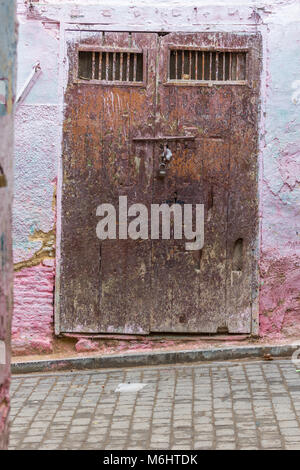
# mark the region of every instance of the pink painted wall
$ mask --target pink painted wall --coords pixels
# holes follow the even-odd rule
[[[14,308],[14,319],[12,329],[14,352],[17,354],[22,354],[28,352],[28,346],[37,352],[52,352],[51,341],[53,333],[53,307],[54,285],[54,274],[53,263],[44,261],[36,266],[28,267],[16,272],[14,284],[15,295]]]
[[[8,444],[9,416],[10,400],[9,396],[10,374],[10,341],[12,306],[12,286],[13,282],[12,269],[11,211],[12,207],[13,183],[13,121],[16,61],[16,35],[15,2],[10,0],[5,0],[0,3],[0,17],[3,24],[5,21],[5,28],[0,28],[0,155],[0,449],[6,449]]]
[[[54,286],[54,231],[58,237],[56,263],[59,259],[59,203],[56,222],[56,206],[53,201],[61,151],[62,91],[67,65],[63,63],[65,30],[83,22],[85,30],[175,31],[192,32],[202,31],[261,32],[263,41],[261,88],[261,120],[259,128],[259,171],[260,229],[257,251],[259,260],[260,292],[256,302],[259,307],[259,334],[270,338],[296,336],[300,334],[299,288],[300,282],[300,230],[299,226],[300,172],[300,5],[298,0],[275,0],[271,3],[263,0],[226,0],[222,3],[202,0],[171,0],[167,2],[149,0],[131,1],[112,0],[106,3],[99,0],[88,0],[79,2],[51,0],[35,3],[30,12],[20,0],[19,5],[20,35],[18,88],[22,85],[36,60],[41,62],[42,75],[19,108],[17,114],[16,161],[16,194],[14,206],[14,253],[16,266],[15,311],[13,326],[13,344],[16,351],[50,351],[53,337],[53,306],[51,302]]]

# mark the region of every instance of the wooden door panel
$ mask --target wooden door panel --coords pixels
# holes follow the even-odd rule
[[[154,115],[153,111],[155,62],[153,53],[145,51],[144,58],[147,64],[144,86],[127,86],[108,83],[90,83],[76,82],[76,67],[78,48],[90,46],[96,50],[118,51],[129,50],[142,52],[145,46],[155,51],[156,35],[151,34],[99,33],[74,34],[69,41],[68,56],[70,70],[68,88],[65,96],[64,163],[62,234],[63,263],[61,273],[61,325],[63,331],[81,331],[129,333],[145,333],[149,331],[150,265],[150,241],[118,240],[105,240],[100,242],[96,236],[96,207],[102,203],[111,203],[118,210],[119,195],[128,196],[128,206],[137,201],[150,206],[151,192],[146,190],[152,183],[152,146],[140,148],[131,142],[134,135],[143,135],[153,129]]]
[[[193,134],[196,138],[194,148],[181,150],[179,156],[176,149],[167,177],[173,180],[164,185],[170,192],[175,190],[179,199],[189,185],[189,203],[205,202],[205,244],[198,258],[196,254],[192,255],[199,265],[197,270],[189,252],[179,257],[169,266],[170,253],[166,256],[160,244],[156,243],[153,258],[154,272],[163,279],[172,271],[170,286],[163,295],[163,283],[159,283],[160,308],[153,313],[151,328],[160,331],[166,330],[166,325],[174,331],[212,332],[227,331],[239,333],[251,331],[251,292],[253,288],[253,249],[256,243],[257,221],[256,168],[257,123],[260,37],[255,35],[221,34],[185,34],[175,33],[161,38],[159,77],[159,105],[160,124],[165,134],[176,135]],[[234,55],[236,50],[247,51],[247,75],[242,86],[236,83],[215,85],[211,82],[204,84],[178,81],[170,84],[168,68],[164,65],[169,61],[171,48],[178,51],[176,61],[182,56],[182,73],[193,73],[185,67],[185,53],[190,59],[196,50],[229,50],[226,60],[229,64],[226,79],[234,82],[241,78],[239,70],[234,68],[233,61],[240,61]],[[243,260],[241,271],[234,271],[240,249]],[[159,199],[159,187],[154,185],[154,198]],[[155,264],[161,268],[155,270]],[[173,245],[171,252],[176,252]],[[161,188],[160,193],[166,195]]]
[[[228,140],[229,124],[226,113],[231,103],[231,94],[224,90],[198,86],[168,85],[168,70],[165,65],[167,61],[170,47],[183,46],[201,46],[201,37],[195,39],[195,35],[171,34],[161,38],[159,78],[159,111],[162,121],[161,126],[165,135],[193,135],[196,139],[191,144],[187,141],[176,145],[169,144],[174,154],[167,175],[168,182],[164,184],[164,190],[158,183],[154,184],[154,200],[170,198],[175,191],[178,199],[194,205],[201,203],[205,205],[205,238],[204,247],[201,251],[189,252],[185,250],[185,240],[172,242],[172,250],[163,252],[161,243],[152,244],[153,253],[153,267],[155,275],[161,277],[155,281],[159,288],[159,304],[152,314],[151,327],[152,331],[217,332],[218,326],[223,325],[226,312],[225,293],[226,228],[227,222],[226,199],[229,162]],[[170,279],[168,291],[163,295],[163,280],[168,276]]]

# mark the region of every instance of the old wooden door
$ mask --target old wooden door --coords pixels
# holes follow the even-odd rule
[[[67,41],[66,65],[68,76],[65,98],[63,152],[62,221],[60,282],[59,287],[60,331],[123,333],[175,332],[251,332],[253,290],[255,286],[255,247],[257,235],[257,119],[258,109],[260,36],[252,34],[207,33],[185,34],[70,32]],[[100,241],[96,235],[96,209],[99,204],[112,203],[117,209],[120,195],[127,196],[129,205],[142,202],[150,210],[151,203],[205,204],[205,242],[202,250],[186,251],[184,240],[119,239]],[[173,154],[165,178],[157,178],[163,144],[168,144]]]

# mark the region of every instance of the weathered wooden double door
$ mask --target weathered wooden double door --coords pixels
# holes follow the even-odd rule
[[[64,111],[61,258],[59,291],[60,331],[71,332],[141,333],[158,332],[250,332],[253,298],[256,287],[255,256],[257,233],[257,126],[260,66],[260,36],[255,34],[206,33],[185,34],[74,32],[67,33],[66,52],[66,82]],[[103,203],[111,203],[118,210],[119,195],[127,196],[129,205],[142,202],[148,209],[154,203],[205,204],[205,241],[202,250],[187,251],[184,240],[118,239],[100,241],[95,233],[97,224],[96,207]],[[168,145],[173,155],[164,178],[157,177],[164,143]]]

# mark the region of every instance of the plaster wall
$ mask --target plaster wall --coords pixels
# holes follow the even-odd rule
[[[29,12],[19,16],[19,30],[20,40],[18,46],[18,52],[20,60],[17,87],[20,92],[36,62],[40,63],[41,73],[36,82],[18,106],[16,112],[15,180],[14,227],[15,295],[14,300],[14,316],[12,330],[13,346],[14,352],[21,353],[31,351],[50,353],[53,333],[54,258],[55,248],[55,221],[56,207],[55,202],[57,171],[57,166],[60,154],[60,131],[61,121],[59,115],[58,97],[59,43],[59,24],[32,19]]]
[[[254,0],[175,1],[128,1],[112,0],[106,3],[94,0],[76,1],[45,0],[33,2],[31,8],[21,0],[18,5],[20,26],[18,90],[20,89],[35,62],[40,61],[42,73],[28,95],[18,107],[16,121],[17,134],[15,155],[16,167],[16,194],[14,206],[14,251],[16,275],[15,290],[15,309],[13,325],[13,344],[16,352],[51,351],[53,334],[53,311],[54,271],[60,260],[60,166],[63,90],[65,69],[64,58],[65,35],[67,30],[181,31],[185,32],[216,31],[261,32],[263,45],[261,83],[261,118],[259,128],[259,204],[260,229],[257,250],[260,281],[257,308],[259,312],[259,334],[269,338],[299,335],[300,325],[300,268],[300,226],[300,131],[300,5],[298,0],[276,0],[271,2]],[[58,183],[57,204],[55,198]],[[258,332],[254,324],[254,333]]]

